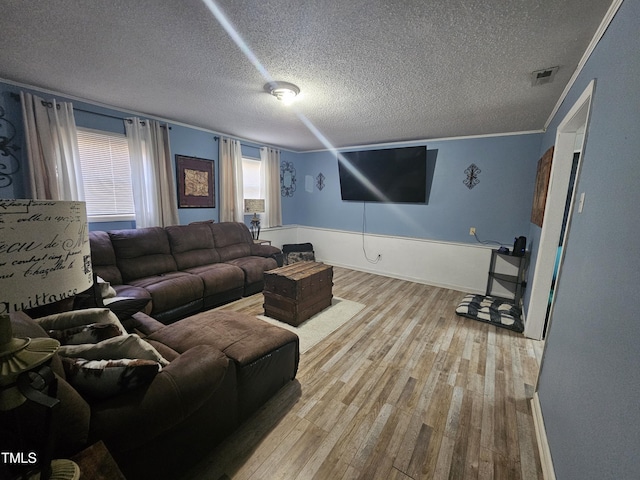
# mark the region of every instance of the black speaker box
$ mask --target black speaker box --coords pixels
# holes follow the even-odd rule
[[[525,255],[526,247],[526,237],[522,236],[515,238],[513,251],[512,255],[520,257]]]

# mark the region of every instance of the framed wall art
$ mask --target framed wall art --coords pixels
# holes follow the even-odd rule
[[[211,208],[215,207],[215,178],[214,161],[192,157],[176,155],[176,161],[178,184],[178,208]]]
[[[553,146],[547,150],[538,163],[532,210],[531,215],[531,222],[542,228],[545,209],[548,188],[549,184],[554,147]]]

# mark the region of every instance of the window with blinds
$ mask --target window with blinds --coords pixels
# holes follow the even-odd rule
[[[94,222],[135,220],[135,213],[132,189],[128,143],[125,135],[108,132],[85,129],[78,129],[78,144],[83,176],[85,197],[89,220]]]
[[[246,199],[258,199],[263,198],[262,193],[262,175],[261,160],[247,157],[242,157],[243,177],[243,197]]]

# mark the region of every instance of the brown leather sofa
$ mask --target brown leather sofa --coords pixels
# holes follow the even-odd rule
[[[58,378],[58,398],[62,401],[56,413],[56,458],[66,458],[100,440],[104,442],[128,479],[179,479],[181,470],[201,458],[268,400],[278,390],[295,378],[299,360],[299,342],[295,334],[247,315],[234,312],[206,311],[166,326],[140,312],[122,323],[129,332],[138,334],[155,347],[170,363],[157,374],[150,384],[106,399],[94,400],[83,398],[66,380],[65,371],[57,354],[53,358],[52,367]],[[11,314],[14,337],[41,337],[48,335],[38,324],[24,313]],[[35,423],[26,432],[32,434],[31,442],[41,442],[45,435],[37,428],[36,417],[28,402],[10,414]],[[7,423],[0,422],[0,439],[12,440],[12,434],[2,431]]]
[[[205,222],[187,225],[110,231],[95,231],[90,233],[90,240],[94,272],[114,287],[118,296],[151,299],[145,313],[166,324],[193,313],[229,302],[261,291],[263,287],[263,272],[278,267],[277,258],[281,258],[281,250],[272,246],[255,244],[246,224],[231,222],[213,223]]]

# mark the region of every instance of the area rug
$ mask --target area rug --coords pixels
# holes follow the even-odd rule
[[[521,318],[521,310],[512,303],[506,300],[490,296],[469,294],[461,302],[456,309],[457,314],[463,316],[521,333],[524,328]]]
[[[258,316],[259,319],[294,332],[299,336],[300,342],[300,352],[304,353],[323,339],[343,325],[363,309],[365,305],[356,302],[343,299],[337,297],[333,297],[331,306],[311,317],[307,320],[296,327],[269,317],[262,315]]]

